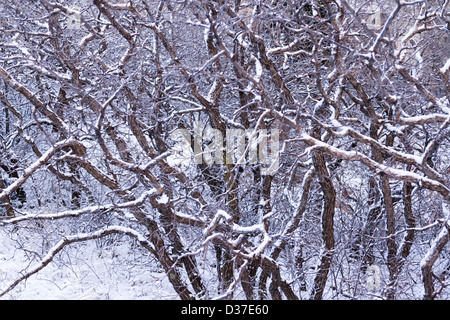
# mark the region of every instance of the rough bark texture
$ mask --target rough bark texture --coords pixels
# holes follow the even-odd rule
[[[320,151],[316,151],[313,156],[314,167],[320,184],[323,195],[323,203],[321,216],[322,230],[322,236],[324,244],[324,248],[322,254],[320,263],[317,274],[314,280],[314,285],[311,298],[315,300],[320,300],[322,299],[334,253],[335,240],[334,235],[334,219],[335,209],[336,193],[328,170],[326,164],[324,154]],[[319,135],[320,131],[316,131],[315,135]]]

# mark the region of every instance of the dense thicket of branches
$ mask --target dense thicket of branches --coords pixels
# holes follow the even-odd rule
[[[71,234],[59,234],[43,260],[20,276],[11,284],[1,284],[2,295],[13,289],[18,283],[45,267],[67,244],[121,234],[136,240],[156,259],[181,299],[240,298],[252,299],[449,298],[449,290],[450,166],[450,113],[449,0],[416,1],[298,0],[199,1],[107,0],[4,0],[0,5],[0,174],[1,228],[22,228],[34,221],[48,228],[58,221],[70,226]],[[275,172],[265,170],[271,163],[249,162],[214,164],[207,161],[181,161],[173,155],[173,133],[180,128],[192,134],[214,128],[226,139],[228,129],[241,129],[248,133],[245,141],[250,145],[252,133],[279,131],[280,153]],[[189,147],[206,147],[211,141],[196,140]],[[217,151],[216,159],[226,159]]]

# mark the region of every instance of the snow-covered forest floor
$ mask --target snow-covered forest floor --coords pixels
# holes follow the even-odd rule
[[[107,239],[93,240],[68,246],[56,256],[52,262],[39,272],[20,284],[12,291],[0,299],[27,300],[43,299],[60,300],[74,299],[103,300],[110,300],[125,299],[129,300],[146,299],[154,300],[165,299],[177,299],[177,296],[170,284],[164,271],[157,267],[157,263],[137,245],[128,240],[112,236]],[[2,289],[15,280],[25,269],[38,264],[50,246],[57,242],[58,237],[47,234],[45,229],[32,223],[28,228],[19,230],[12,228],[1,228],[0,233],[0,285]],[[43,230],[37,234],[36,228]]]

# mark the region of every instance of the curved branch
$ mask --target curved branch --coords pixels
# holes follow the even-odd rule
[[[370,168],[379,172],[383,172],[389,176],[403,181],[416,182],[431,190],[436,191],[443,195],[445,199],[450,199],[450,189],[441,183],[432,179],[422,176],[416,173],[400,169],[390,167],[380,163],[357,151],[346,151],[323,142],[314,138],[303,132],[300,139],[311,146],[309,151],[316,149],[321,149],[332,155],[345,160],[354,161],[358,161],[364,164]]]
[[[61,240],[54,246],[49,251],[39,264],[36,265],[12,283],[4,290],[0,294],[0,298],[15,288],[19,284],[41,270],[48,265],[59,252],[66,246],[73,243],[102,238],[111,234],[124,234],[136,239],[141,245],[155,255],[157,254],[154,248],[142,234],[133,229],[121,226],[109,226],[93,232],[77,234],[68,236]]]
[[[30,176],[43,166],[47,164],[50,159],[54,156],[56,152],[64,148],[68,147],[72,147],[78,150],[85,150],[85,147],[78,141],[73,138],[69,138],[71,139],[64,140],[57,143],[51,148],[44,153],[40,158],[27,168],[23,171],[23,175],[12,184],[0,193],[0,200],[3,201],[9,196],[16,190],[22,186],[27,180]]]
[[[433,300],[435,296],[435,291],[433,281],[433,276],[432,268],[437,259],[447,243],[450,239],[449,231],[450,227],[449,223],[447,221],[439,234],[433,242],[431,247],[425,256],[421,261],[420,265],[422,271],[423,283],[425,291],[423,299],[426,300]]]

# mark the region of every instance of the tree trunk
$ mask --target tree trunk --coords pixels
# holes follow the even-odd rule
[[[437,237],[433,242],[431,247],[425,256],[420,263],[422,272],[422,277],[424,288],[425,293],[423,299],[426,300],[434,300],[435,296],[435,290],[433,278],[435,277],[434,273],[432,272],[432,268],[435,262],[438,258],[441,252],[450,239],[450,235],[449,231],[450,227],[446,221],[446,225],[443,226],[441,231]]]
[[[11,218],[15,216],[14,210],[9,196],[6,196],[4,199],[4,204],[6,211],[7,217],[9,217]],[[3,180],[0,177],[0,189],[5,189],[6,187]]]
[[[317,274],[314,280],[314,286],[311,299],[320,300],[322,299],[334,253],[335,238],[334,237],[334,220],[336,193],[332,181],[327,168],[324,155],[322,151],[315,151],[313,158],[313,162],[323,194],[323,205],[321,217],[322,221],[322,236],[324,244],[324,251],[322,254],[321,260]],[[316,136],[320,135],[318,131],[315,132]]]

